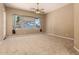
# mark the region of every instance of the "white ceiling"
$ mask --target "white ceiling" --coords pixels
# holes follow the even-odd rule
[[[25,10],[32,11],[31,7],[32,8],[35,8],[36,7],[36,3],[5,3],[5,6],[13,8],[22,9],[20,10]],[[69,3],[40,3],[39,7],[45,9],[45,11],[44,9],[45,13],[48,13],[62,7],[68,4]]]

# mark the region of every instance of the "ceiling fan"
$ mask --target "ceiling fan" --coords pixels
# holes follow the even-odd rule
[[[36,8],[31,8],[31,10],[37,14],[45,14],[43,7],[41,10],[39,7],[39,3],[37,3],[36,6]]]

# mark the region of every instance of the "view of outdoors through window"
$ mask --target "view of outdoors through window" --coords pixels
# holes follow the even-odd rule
[[[40,18],[36,18],[30,17],[26,16],[28,17],[23,16],[13,15],[13,25],[14,29],[21,28],[26,29],[30,29],[34,28],[35,29],[40,29],[41,26],[40,22]]]

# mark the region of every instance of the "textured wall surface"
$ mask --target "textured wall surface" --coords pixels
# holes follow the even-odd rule
[[[79,49],[79,4],[74,4],[74,46]]]
[[[46,25],[47,23],[46,28],[47,33],[55,34],[61,36],[72,38],[74,38],[74,25],[73,12],[73,5],[71,4],[69,4],[67,5],[52,12],[47,14],[47,17],[46,21],[47,19]]]
[[[4,34],[5,30],[4,25],[5,21],[4,23],[4,17],[5,9],[3,4],[1,2],[0,4],[0,40],[2,40],[5,36],[5,32]]]

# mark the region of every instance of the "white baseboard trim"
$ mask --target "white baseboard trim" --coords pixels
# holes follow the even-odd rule
[[[3,40],[5,40],[6,36],[0,36],[0,41]]]
[[[79,49],[74,46],[74,48],[78,53],[79,51]]]
[[[46,33],[49,35],[50,35],[58,37],[67,39],[71,40],[75,40],[72,38],[66,37],[54,34]]]

